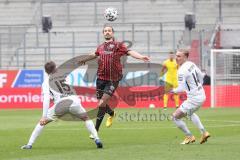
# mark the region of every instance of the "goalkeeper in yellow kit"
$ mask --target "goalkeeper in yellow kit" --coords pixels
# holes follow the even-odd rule
[[[174,53],[172,52],[170,52],[169,55],[169,59],[165,60],[163,63],[162,70],[161,68],[160,78],[164,76],[165,72],[166,73],[165,78],[165,90],[170,90],[172,88],[177,88],[178,86],[178,81],[177,72],[178,66],[176,62]],[[168,102],[168,94],[164,94],[163,100],[164,102],[164,110],[168,109],[167,108]],[[175,103],[177,109],[179,105],[179,96],[178,94],[174,94],[173,96]]]

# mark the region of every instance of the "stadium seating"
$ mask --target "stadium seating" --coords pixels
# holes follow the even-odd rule
[[[16,1],[12,0],[8,0],[4,1],[0,1],[0,26],[1,54],[1,67],[5,67],[9,66],[15,53],[18,48],[23,42],[23,40],[24,34],[31,25],[29,24],[32,24],[35,13],[35,12],[38,8],[38,5],[32,0],[20,0]]]
[[[195,1],[189,0],[118,0],[108,0],[100,2],[95,0],[85,1],[70,0],[71,3],[62,3],[58,0],[44,0],[42,6],[42,13],[38,1],[27,0],[21,3],[13,0],[6,4],[0,2],[0,9],[7,6],[9,13],[6,8],[0,11],[5,16],[1,24],[31,24],[35,21],[40,26],[40,15],[51,15],[53,22],[53,28],[50,35],[42,33],[40,27],[36,29],[36,26],[29,26],[27,30],[21,31],[20,38],[16,38],[17,34],[14,33],[11,39],[18,40],[16,44],[2,48],[2,67],[14,68],[19,67],[37,68],[41,66],[49,57],[59,63],[76,55],[87,53],[94,50],[97,44],[99,44],[102,40],[101,30],[104,23],[106,23],[103,17],[103,13],[104,9],[110,6],[118,8],[120,16],[116,22],[112,23],[116,30],[116,36],[120,40],[128,40],[132,41],[134,36],[134,43],[133,48],[144,54],[151,54],[156,58],[154,62],[160,62],[166,57],[166,53],[171,50],[176,49],[180,44],[184,46],[193,44],[185,39],[187,34],[184,27],[184,17],[187,12],[195,12],[197,23],[196,33],[192,40],[196,40],[199,36],[197,30],[201,29],[212,30],[218,16],[218,0],[199,0]],[[239,4],[238,0],[223,1],[222,8],[222,16],[226,24],[237,21],[239,13]],[[212,32],[207,32],[206,37],[209,38]],[[33,63],[38,56],[39,63]],[[2,31],[1,33],[7,34],[10,31]],[[8,50],[8,56],[4,56],[6,50]],[[17,12],[9,12],[14,10],[15,8]],[[24,42],[23,38],[24,34],[26,38]],[[134,33],[132,33],[133,27],[134,23]],[[50,50],[51,55],[47,55]],[[13,17],[10,19],[5,17]]]

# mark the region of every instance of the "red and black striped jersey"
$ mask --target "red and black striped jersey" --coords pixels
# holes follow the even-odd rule
[[[121,80],[122,76],[122,70],[121,57],[125,55],[127,55],[128,50],[126,46],[121,42],[113,41],[109,41],[111,42],[104,42],[103,44],[99,45],[95,53],[99,58],[98,61],[98,69],[97,74],[98,78],[102,80],[117,81]]]

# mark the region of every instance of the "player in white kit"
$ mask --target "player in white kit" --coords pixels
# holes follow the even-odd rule
[[[186,136],[184,140],[181,144],[187,144],[195,142],[195,138],[190,131],[186,125],[186,124],[181,118],[186,117],[184,116],[189,116],[191,120],[199,129],[202,135],[201,139],[200,140],[200,144],[205,143],[210,136],[210,135],[205,129],[200,120],[198,116],[195,112],[200,108],[206,99],[205,92],[202,86],[203,78],[202,72],[200,70],[193,62],[189,61],[188,62],[189,51],[184,49],[181,49],[177,51],[176,55],[176,59],[178,66],[179,64],[178,75],[178,87],[174,89],[170,90],[172,91],[170,92],[177,93],[185,91],[187,94],[187,98],[173,114],[173,120],[174,122],[177,126],[179,128],[183,131]]]
[[[103,146],[98,136],[98,134],[95,128],[93,121],[89,119],[85,109],[81,106],[81,102],[78,96],[76,96],[75,91],[72,87],[65,83],[65,79],[67,75],[62,75],[62,73],[58,73],[55,63],[52,61],[45,63],[45,71],[48,75],[49,76],[44,79],[43,85],[42,83],[43,106],[43,112],[42,117],[39,122],[36,126],[32,133],[30,138],[28,144],[21,147],[23,149],[32,149],[33,144],[37,138],[41,133],[45,125],[57,119],[57,118],[61,119],[61,118],[69,116],[74,119],[84,120],[87,129],[93,136],[94,137],[97,148],[102,148]],[[54,105],[50,108],[49,109],[50,103],[50,98],[52,97],[54,101]]]

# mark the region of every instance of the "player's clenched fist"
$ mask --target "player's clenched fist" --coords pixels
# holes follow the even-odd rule
[[[48,122],[48,120],[44,117],[39,120],[41,121],[39,121],[41,126],[46,125]]]

